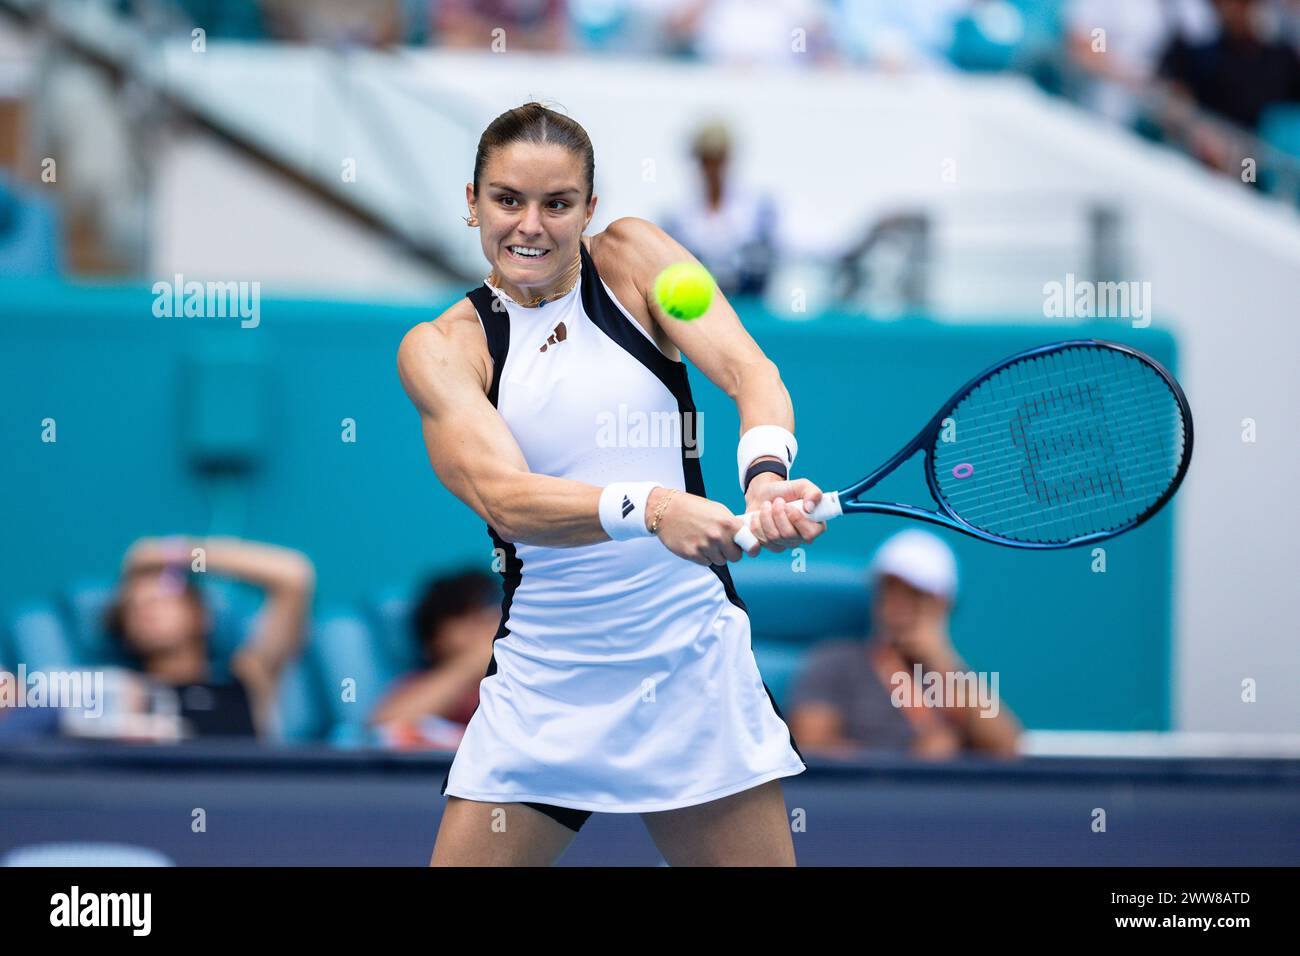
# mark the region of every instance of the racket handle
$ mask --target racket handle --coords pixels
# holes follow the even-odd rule
[[[825,522],[843,514],[837,491],[824,493],[819,503],[810,510],[804,505],[806,514],[809,519],[818,522]],[[745,551],[749,551],[757,545],[758,541],[750,527],[750,522],[756,513],[746,513],[742,518],[743,524],[740,530],[734,536],[735,543]]]

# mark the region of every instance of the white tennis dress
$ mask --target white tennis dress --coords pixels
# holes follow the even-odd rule
[[[535,802],[589,811],[618,812],[662,811],[710,801],[806,769],[795,742],[760,675],[752,652],[750,622],[725,566],[704,567],[673,555],[656,536],[563,549],[506,542],[490,527],[488,533],[505,554],[503,615],[479,701],[443,786],[443,793],[482,802]],[[600,278],[590,255],[580,242],[581,274],[575,289],[540,308],[524,308],[487,283],[468,293],[484,327],[494,367],[489,395],[522,450],[531,471],[601,486],[618,481],[647,481],[704,496],[698,457],[677,435],[699,434],[691,425],[674,432],[660,427],[667,418],[690,424],[696,415],[684,364],[667,358]]]

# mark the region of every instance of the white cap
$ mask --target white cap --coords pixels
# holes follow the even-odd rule
[[[958,579],[956,561],[952,550],[938,536],[916,529],[909,529],[892,536],[876,552],[870,565],[870,572],[873,578],[886,574],[900,578],[918,589],[950,599],[956,595]]]

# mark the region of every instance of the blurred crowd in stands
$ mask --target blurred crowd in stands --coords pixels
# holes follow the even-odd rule
[[[367,48],[416,45],[465,50],[657,57],[681,61],[900,74],[923,71],[1016,72],[1029,76],[1041,87],[1287,202],[1300,205],[1300,0],[727,0],[171,0],[143,5],[133,0],[106,0],[151,30],[181,34],[201,25],[209,39],[265,40]],[[677,209],[649,211],[710,269],[727,295],[762,296],[776,259],[780,214],[776,197],[751,190],[727,172],[744,143],[735,144],[723,119],[698,130],[689,145],[700,174],[690,202]],[[34,275],[58,268],[50,253],[53,217],[31,190],[20,192],[0,179],[0,245],[17,251],[0,259],[0,275]],[[69,213],[67,226],[75,234],[80,218]],[[4,124],[0,122],[0,153],[4,153]]]
[[[1297,100],[1297,53],[1300,49],[1300,0],[815,0],[170,0],[172,22],[203,26],[209,36],[378,47],[403,44],[435,45],[443,48],[657,56],[714,63],[868,69],[897,72],[933,69],[1018,70],[1032,74],[1049,87],[1074,89],[1081,100],[1118,120],[1133,121],[1145,95],[1164,83],[1207,111],[1247,129],[1255,129],[1269,104]],[[136,0],[116,0],[125,13],[140,7]]]
[[[315,573],[311,560],[293,549],[229,538],[142,538],[127,551],[118,583],[95,625],[106,636],[102,661],[83,661],[81,673],[103,675],[99,700],[20,702],[33,672],[0,659],[0,743],[56,736],[164,743],[221,737],[276,742],[285,675],[308,651]],[[790,726],[804,752],[838,758],[877,750],[940,760],[968,751],[1014,756],[1021,727],[1006,703],[969,695],[923,700],[924,675],[973,674],[953,646],[948,620],[958,590],[955,556],[939,538],[921,530],[907,530],[890,539],[877,552],[864,585],[872,589],[871,615],[860,634],[811,635],[787,701]],[[376,679],[365,723],[368,732],[353,742],[403,750],[454,750],[477,707],[479,686],[488,670],[501,622],[502,590],[496,575],[470,568],[429,578],[403,612],[410,663],[405,672],[381,678],[359,673],[344,679],[337,691],[347,697],[356,681]],[[258,610],[222,655],[202,582],[208,575],[236,580],[261,592]]]
[[[1075,0],[1068,8],[1068,51],[1060,87],[1080,102],[1150,138],[1182,148],[1211,167],[1240,176],[1244,159],[1260,163],[1263,148],[1291,157],[1290,167],[1300,155],[1300,4],[1292,0],[1178,0],[1130,2],[1119,0]],[[1248,183],[1260,182],[1252,175],[1243,176]]]

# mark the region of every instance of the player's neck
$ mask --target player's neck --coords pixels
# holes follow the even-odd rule
[[[575,286],[581,271],[581,253],[579,252],[564,272],[552,282],[542,287],[522,287],[498,278],[495,268],[487,280],[489,284],[499,289],[519,305],[530,308],[534,308],[554,299],[559,298],[571,291]]]

